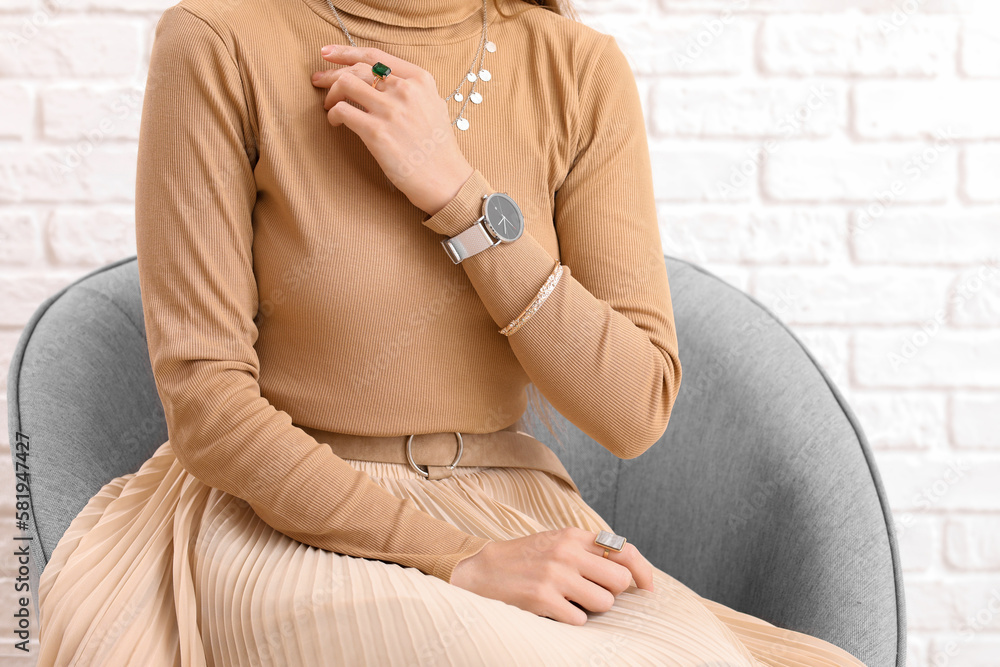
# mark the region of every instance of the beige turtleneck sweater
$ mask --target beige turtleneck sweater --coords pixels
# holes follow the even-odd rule
[[[452,129],[474,172],[444,209],[428,216],[392,185],[360,138],[346,126],[331,127],[322,106],[326,91],[311,84],[315,70],[336,67],[321,58],[321,46],[348,42],[325,0],[184,0],[164,12],[156,28],[141,122],[136,189],[137,250],[146,328],[152,366],[176,457],[199,480],[246,500],[270,526],[304,543],[340,553],[398,563],[449,581],[455,565],[488,544],[392,495],[298,427],[364,435],[496,431],[519,420],[527,405],[525,387],[532,381],[564,416],[620,458],[634,458],[664,433],[682,379],[671,301],[658,228],[643,114],[632,70],[613,37],[538,6],[506,19],[489,3],[489,38],[498,45],[483,61],[493,78],[476,86],[484,101],[466,106],[469,130]],[[443,98],[454,90],[480,46],[481,0],[338,0],[336,7],[355,40],[413,62],[433,73]],[[481,212],[481,195],[497,190],[511,194],[526,216],[526,231],[517,242],[492,247],[455,266],[439,242],[469,227]],[[540,310],[511,337],[497,333],[531,301],[558,260],[565,266],[562,278]],[[511,1],[502,5],[506,15],[527,5]],[[448,101],[454,119],[461,103]]]

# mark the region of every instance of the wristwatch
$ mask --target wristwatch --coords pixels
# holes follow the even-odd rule
[[[498,192],[483,195],[483,213],[472,226],[455,236],[441,241],[442,245],[453,262],[457,264],[467,258],[502,242],[512,242],[520,238],[524,230],[524,217],[517,203],[507,193]]]

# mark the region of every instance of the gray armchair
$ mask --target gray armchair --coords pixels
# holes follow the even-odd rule
[[[701,595],[783,627],[811,634],[843,647],[872,667],[901,667],[905,660],[905,619],[903,583],[891,514],[873,456],[858,421],[832,381],[792,332],[758,301],[689,262],[666,256],[684,373],[680,392],[663,440],[636,460],[619,460],[551,409],[560,443],[555,440],[530,409],[523,423],[560,456],[587,501],[620,533],[631,539],[650,560]],[[100,487],[116,477],[136,471],[168,437],[164,416],[152,375],[145,338],[136,259],[134,255],[91,272],[43,302],[28,323],[11,360],[8,388],[10,443],[16,462],[19,442],[29,442],[31,582],[37,612],[37,579],[67,526]]]

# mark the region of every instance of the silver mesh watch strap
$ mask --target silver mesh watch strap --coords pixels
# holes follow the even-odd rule
[[[485,228],[485,221],[481,220],[456,236],[440,241],[453,262],[457,264],[465,259],[501,242],[500,238],[494,239]]]

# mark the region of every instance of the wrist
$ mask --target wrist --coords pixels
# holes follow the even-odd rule
[[[477,586],[479,567],[485,552],[496,544],[494,541],[489,541],[475,553],[462,559],[453,567],[449,582],[454,585],[458,586],[467,590],[474,590]]]
[[[490,194],[494,191],[484,175],[477,169],[473,168],[471,173],[448,202],[432,214],[426,215],[422,221],[423,225],[442,235],[453,237],[469,228],[483,214],[483,201],[484,195]]]
[[[468,162],[465,162],[464,167],[456,171],[456,175],[448,179],[438,197],[427,204],[423,209],[428,216],[433,216],[446,206],[451,201],[452,201],[475,170]]]

